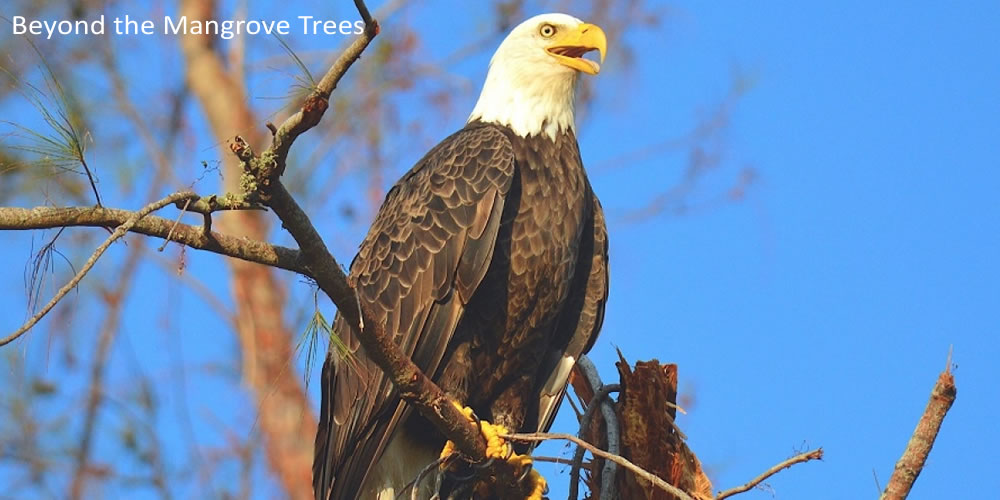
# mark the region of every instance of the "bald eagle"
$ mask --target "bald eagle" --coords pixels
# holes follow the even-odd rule
[[[607,40],[600,27],[564,14],[546,14],[530,18],[512,30],[494,53],[480,97],[466,125],[432,149],[390,189],[349,270],[361,301],[365,301],[405,353],[450,396],[482,418],[516,431],[547,431],[558,408],[574,362],[591,347],[601,326],[608,289],[607,237],[603,213],[584,171],[574,129],[574,89],[579,73],[598,74],[600,65],[581,56],[596,49],[603,63]],[[330,351],[323,366],[321,411],[314,466],[314,491],[317,499],[394,499],[439,455],[446,438],[400,400],[390,381],[365,354],[351,328],[339,317],[333,327],[352,353]]]

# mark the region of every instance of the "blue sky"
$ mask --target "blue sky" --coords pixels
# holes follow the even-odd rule
[[[637,35],[636,46],[666,44],[666,50],[650,50],[627,103],[638,134],[665,114],[682,123],[697,115],[696,106],[721,95],[734,65],[753,75],[754,85],[736,107],[727,136],[729,160],[750,163],[760,176],[744,203],[690,215],[611,227],[614,279],[604,334],[592,355],[599,366],[610,366],[616,345],[632,358],[653,355],[680,363],[681,386],[696,391],[696,408],[679,422],[720,488],[737,484],[767,464],[806,446],[826,448],[825,462],[801,466],[770,481],[779,498],[856,498],[876,496],[873,470],[883,485],[926,403],[932,385],[953,344],[959,396],[912,498],[970,498],[1000,485],[990,470],[990,449],[1000,441],[989,416],[998,408],[997,334],[1000,329],[1000,214],[996,201],[1000,124],[1000,59],[990,22],[1000,11],[984,2],[955,5],[842,2],[821,6],[736,2],[689,2],[663,33]],[[676,168],[652,161],[633,167],[632,176],[593,175],[595,187],[613,211],[676,177]],[[582,141],[587,158],[602,157],[614,141],[598,145],[611,130],[596,120]]]
[[[719,490],[740,484],[798,450],[823,446],[826,460],[794,467],[769,481],[777,498],[843,499],[877,496],[874,475],[885,485],[953,345],[958,397],[911,498],[975,498],[1000,488],[993,461],[1000,438],[993,416],[1000,412],[1000,341],[1000,209],[996,202],[1000,179],[1000,57],[996,28],[1000,3],[846,2],[808,4],[688,1],[663,3],[666,14],[660,27],[629,29],[625,41],[636,52],[630,68],[614,47],[594,84],[599,98],[581,126],[580,143],[586,164],[605,166],[589,174],[610,218],[612,285],[604,329],[591,357],[610,380],[618,347],[631,360],[655,358],[680,364],[681,390],[696,398],[679,422]],[[693,209],[683,214],[661,214],[637,221],[628,216],[680,180],[687,161],[686,150],[660,150],[622,165],[607,166],[632,151],[685,135],[728,95],[735,73],[753,82],[731,109],[730,121],[709,146],[723,158],[692,193]],[[422,33],[422,48],[432,60],[453,52],[481,31],[489,16],[480,6],[440,18],[430,10],[404,11],[384,21],[384,30],[403,23]],[[124,349],[136,351],[142,368],[122,354],[112,372],[126,389],[129,372],[144,368],[166,378],[174,360],[163,335],[142,335],[148,312],[133,306],[125,321]],[[165,299],[195,321],[177,320],[185,360],[228,355],[233,340],[198,334],[221,324],[192,294],[176,290]],[[469,88],[455,94],[454,113],[426,119],[423,132],[434,142],[460,127],[476,96],[492,48],[452,67]],[[243,395],[222,395],[210,380],[188,390],[196,434],[201,433],[202,405],[225,398],[234,409],[246,403]],[[143,266],[132,305],[164,302],[160,286],[169,280],[158,266]],[[2,324],[12,330],[24,309],[20,264],[0,270],[13,319]],[[757,174],[744,200],[713,204],[745,167]],[[339,227],[338,257],[347,262],[365,227]],[[278,106],[259,97],[282,94],[262,89],[288,83],[270,76],[254,82],[255,105],[267,110]],[[324,12],[332,17],[352,15],[350,6],[320,7],[296,1],[288,14]],[[189,273],[217,276],[218,257],[189,255]],[[404,144],[390,179],[404,171],[429,144]],[[0,254],[24,262],[30,235],[3,235],[13,243]],[[222,155],[214,141],[196,137],[195,160]],[[45,340],[41,336],[21,346],[30,361],[45,357]],[[148,77],[178,78],[176,53]],[[552,467],[553,498],[564,496],[565,470]],[[291,38],[303,48],[327,43],[315,38]],[[307,285],[291,284],[295,298],[309,297]],[[419,111],[402,100],[404,120]],[[555,424],[561,431],[575,428],[565,417]],[[771,493],[755,491],[741,498],[771,498]],[[186,433],[171,417],[161,424]],[[251,427],[252,416],[231,415]],[[442,9],[466,9],[439,1]]]

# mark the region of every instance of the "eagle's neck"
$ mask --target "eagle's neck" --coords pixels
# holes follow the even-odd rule
[[[469,119],[470,122],[478,120],[508,127],[516,134],[522,137],[545,135],[554,141],[561,132],[574,130],[574,88],[576,80],[576,71],[558,71],[547,73],[525,71],[523,66],[519,66],[517,60],[497,61],[495,57],[491,64],[479,99]]]

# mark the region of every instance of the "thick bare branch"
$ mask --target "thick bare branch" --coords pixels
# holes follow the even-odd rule
[[[158,216],[149,215],[135,221],[128,231],[164,239],[170,234],[170,240],[189,247],[256,263],[288,270],[311,277],[310,273],[302,264],[298,250],[249,239],[236,237],[215,232],[206,233],[201,227],[184,224],[176,224],[172,221]],[[25,230],[64,227],[117,227],[134,218],[137,212],[119,209],[96,207],[40,207],[32,208],[0,207],[0,230]],[[187,199],[199,199],[194,193],[177,193],[171,196],[180,195],[191,196]]]
[[[946,368],[939,376],[932,390],[929,402],[914,431],[900,460],[896,463],[894,471],[879,500],[902,500],[908,497],[914,483],[922,469],[940,430],[943,420],[956,398],[957,390],[951,369],[951,354],[949,354]]]

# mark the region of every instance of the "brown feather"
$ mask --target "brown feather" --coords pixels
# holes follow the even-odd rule
[[[359,295],[392,330],[401,345],[425,371],[433,372],[446,349],[465,304],[453,291],[456,272],[461,268],[468,280],[479,282],[489,264],[479,256],[492,254],[495,234],[469,239],[467,230],[478,222],[476,233],[489,225],[478,221],[494,217],[478,206],[486,193],[490,193],[489,207],[503,207],[494,200],[503,198],[509,189],[513,172],[513,151],[506,137],[494,127],[464,128],[434,148],[390,190],[350,269]],[[324,364],[320,428],[317,434],[314,486],[317,498],[354,499],[402,415],[402,407],[383,373],[365,356],[351,330],[339,317],[334,329],[352,351],[347,358],[331,353]],[[470,150],[464,146],[471,141],[480,145],[480,149]]]

